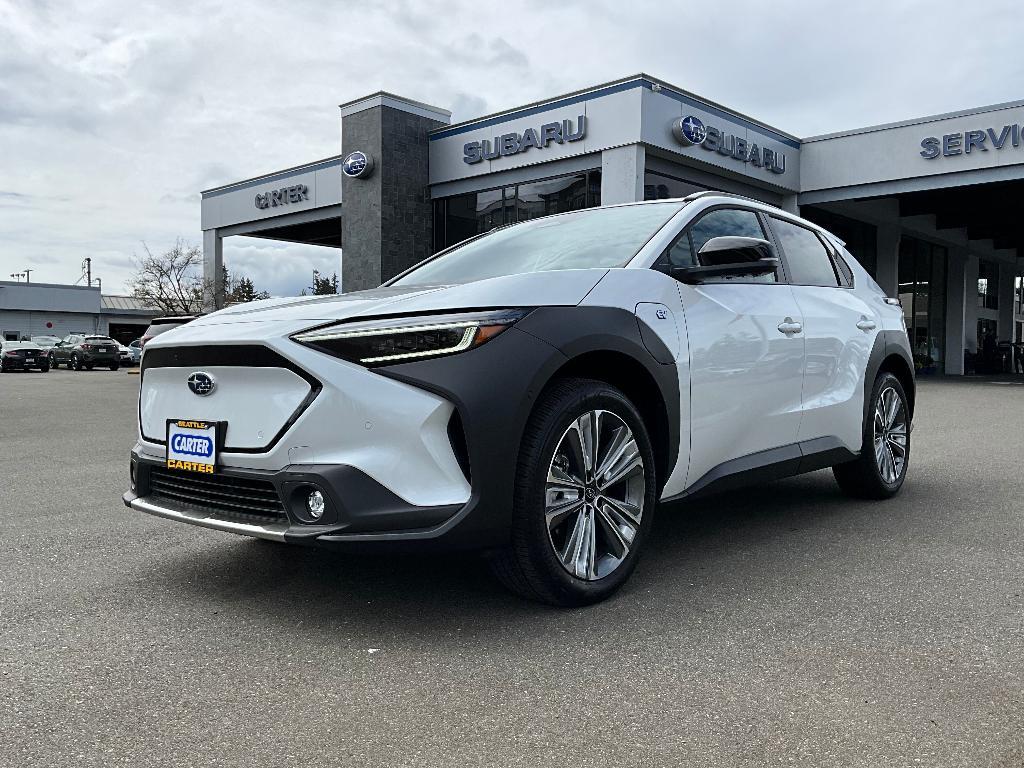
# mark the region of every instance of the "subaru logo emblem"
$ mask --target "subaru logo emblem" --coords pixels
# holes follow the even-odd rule
[[[213,376],[206,372],[198,371],[189,375],[187,382],[189,389],[195,394],[199,396],[206,396],[211,394],[214,390],[216,386],[216,382]]]
[[[701,120],[691,115],[675,121],[673,125],[673,133],[677,141],[685,145],[701,145],[707,137],[707,128]]]
[[[342,164],[342,170],[345,175],[351,178],[365,178],[369,176],[373,169],[373,159],[367,154],[361,151],[354,151],[345,157]]]

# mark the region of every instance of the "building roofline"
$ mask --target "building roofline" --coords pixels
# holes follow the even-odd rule
[[[381,90],[371,94],[348,101],[338,105],[342,117],[377,106],[388,106],[432,118],[445,123],[450,121],[452,111]]]
[[[49,288],[70,289],[92,291],[100,291],[100,286],[87,286],[79,285],[33,282],[5,281],[0,281],[0,287],[36,287]]]
[[[664,80],[641,72],[632,75],[557,96],[544,99],[439,128],[429,132],[431,138],[447,135],[454,135],[474,126],[484,127],[489,124],[501,122],[523,112],[533,111],[567,100],[578,100],[582,97],[601,91],[633,84],[638,87],[657,85],[659,90],[666,90],[731,117],[794,142],[800,143],[800,138],[735,110],[671,84]]]
[[[309,170],[319,166],[327,166],[340,163],[342,159],[341,155],[333,155],[326,158],[298,165],[293,167],[272,171],[245,179],[240,180],[220,186],[202,190],[201,196],[224,191],[243,185],[262,180],[270,180],[279,176],[293,174],[299,171]]]
[[[973,108],[880,124],[849,130],[818,135],[802,139],[804,143],[819,141],[875,132],[916,125],[922,125],[949,119],[989,113],[1024,107],[1024,100],[994,104]]]

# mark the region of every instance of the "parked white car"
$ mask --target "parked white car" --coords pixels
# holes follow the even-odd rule
[[[658,501],[685,499],[723,488],[831,467],[841,489],[853,495],[883,499],[898,492],[907,474],[915,390],[912,359],[899,301],[889,299],[832,234],[794,215],[750,199],[704,192],[687,198],[588,209],[504,227],[447,249],[375,290],[342,295],[271,300],[234,307],[203,317],[149,342],[143,359],[138,441],[131,454],[131,487],[123,500],[136,510],[197,525],[280,541],[339,547],[466,547],[485,550],[498,577],[519,594],[559,605],[578,605],[606,598],[627,580],[648,537]]]

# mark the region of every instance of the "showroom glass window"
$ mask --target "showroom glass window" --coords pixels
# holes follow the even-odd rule
[[[844,247],[865,269],[873,277],[877,277],[877,227],[873,225],[810,206],[801,206],[801,215],[808,220],[824,228],[844,242]]]
[[[913,238],[903,236],[900,242],[898,271],[899,295],[917,370],[922,373],[936,372],[941,369],[945,351],[945,305],[947,252],[946,248]]]
[[[999,267],[997,263],[984,260],[979,260],[978,289],[978,308],[998,310],[998,287]]]
[[[708,187],[649,170],[644,175],[644,200],[653,200],[679,198],[695,193],[708,190]]]
[[[601,171],[594,170],[585,172],[438,199],[434,204],[434,248],[435,252],[474,236],[501,226],[552,214],[568,212],[600,205]]]

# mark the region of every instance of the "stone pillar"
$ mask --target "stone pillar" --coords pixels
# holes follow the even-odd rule
[[[225,300],[225,287],[223,281],[223,239],[217,229],[203,230],[203,276],[204,280],[203,299],[203,309],[208,312],[223,308]]]
[[[877,264],[875,280],[889,297],[898,297],[899,251],[901,236],[901,230],[898,225],[880,224],[877,228]]]
[[[950,375],[964,375],[965,330],[967,293],[966,268],[969,256],[965,248],[950,248],[947,270],[945,314],[945,354],[944,372]]]
[[[433,206],[430,198],[428,166],[429,132],[450,123],[448,111],[380,92],[341,106],[343,157],[360,150],[372,159],[374,169],[363,177],[355,178],[342,173],[342,291],[347,292],[373,288],[433,253]]]
[[[642,201],[644,197],[645,148],[641,145],[635,144],[602,151],[601,201],[603,205]]]

